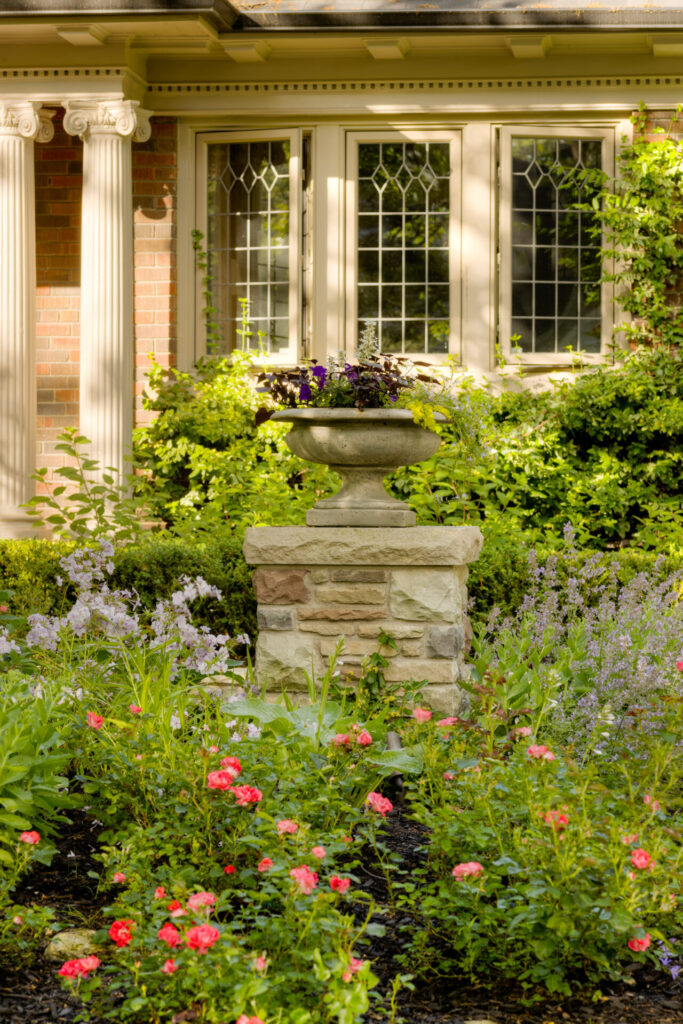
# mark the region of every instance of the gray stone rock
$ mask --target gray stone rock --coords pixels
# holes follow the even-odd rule
[[[443,627],[434,627],[429,630],[427,653],[429,657],[442,658],[453,658],[464,648],[465,632],[464,627],[457,625]]]
[[[54,935],[47,947],[44,955],[48,959],[62,962],[71,959],[75,959],[96,953],[99,947],[94,941],[95,931],[91,929],[76,928],[65,930]]]
[[[274,630],[290,630],[295,628],[294,617],[291,609],[283,607],[266,606],[264,607],[259,607],[257,613],[257,619],[259,630],[267,629]]]

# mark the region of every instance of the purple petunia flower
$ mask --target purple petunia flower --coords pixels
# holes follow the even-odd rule
[[[299,392],[299,401],[302,402],[310,401],[312,397],[312,392],[310,386],[305,381],[301,386]]]
[[[327,371],[325,367],[317,365],[312,368],[312,374],[316,379],[317,385],[319,390],[323,390],[325,386],[327,375]]]

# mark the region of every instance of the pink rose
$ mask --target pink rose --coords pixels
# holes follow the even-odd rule
[[[453,726],[458,720],[456,717],[451,716],[438,720],[437,725],[438,727],[445,728]]]
[[[532,736],[533,731],[530,726],[520,726],[515,728],[511,731],[511,735],[514,739],[523,737],[527,738]]]
[[[262,793],[258,788],[245,785],[234,787],[232,791],[235,797],[235,801],[238,806],[247,806],[253,803],[259,803],[262,799]]]
[[[326,854],[324,847],[320,846],[316,846],[312,848],[311,852],[313,856],[320,860],[325,858]]]
[[[241,773],[242,769],[240,762],[237,757],[231,756],[226,756],[220,761],[221,768],[230,771],[235,776]]]
[[[298,831],[298,827],[297,823],[289,819],[284,819],[277,822],[277,831],[279,835],[288,834],[294,834]]]
[[[527,752],[530,757],[550,761],[556,759],[554,754],[546,745],[532,745],[528,747]]]
[[[311,871],[307,866],[303,865],[299,867],[291,869],[289,873],[292,878],[301,892],[305,894],[310,894],[317,885],[318,881],[318,873]]]
[[[272,867],[274,862],[268,857],[264,857],[259,863],[257,867],[257,871],[263,873],[267,871]]]
[[[259,971],[265,971],[268,965],[266,959],[262,956],[258,956],[255,960],[253,964],[253,969]]]
[[[365,802],[375,811],[384,817],[387,813],[393,810],[393,805],[390,800],[384,797],[380,794],[376,792],[370,792]]]
[[[99,967],[101,962],[96,956],[88,956],[82,958],[66,961],[59,970],[59,975],[65,977],[76,977],[80,976],[87,978],[89,973]]]
[[[208,753],[210,754],[214,754],[218,753],[219,749],[218,746],[212,745],[211,744],[208,748]]]
[[[185,937],[186,944],[191,949],[197,950],[198,954],[205,953],[220,937],[220,933],[218,929],[208,924],[203,924],[189,929]]]
[[[160,886],[155,889],[154,896],[156,900],[165,898],[166,894],[165,889]]]
[[[136,715],[142,713],[142,707],[131,703],[129,706],[130,713]]]
[[[174,948],[181,942],[181,936],[179,931],[170,923],[166,923],[157,933],[158,938],[173,948]]]
[[[544,823],[552,827],[557,832],[561,831],[568,825],[569,821],[568,815],[556,810],[550,810],[545,813],[543,819]]]
[[[634,842],[636,842],[638,838],[638,834],[626,834],[621,837],[621,842],[625,845],[629,845]]]
[[[113,876],[113,882],[120,884],[125,883],[126,879],[126,875],[121,872],[116,872]]]
[[[678,660],[676,663],[676,669],[679,671],[683,672],[683,660]]]
[[[343,981],[347,983],[351,981],[353,975],[357,973],[363,965],[364,961],[353,957],[351,957],[349,967],[342,975]]]
[[[422,708],[417,708],[413,710],[412,715],[415,720],[421,723],[424,723],[430,721],[432,717],[432,712],[426,709]]]
[[[356,741],[358,745],[365,747],[369,746],[372,742],[372,737],[367,730],[363,729],[356,737]]]
[[[19,841],[25,843],[29,845],[36,845],[40,840],[40,835],[36,830],[30,831],[22,832],[19,837]]]
[[[203,908],[213,906],[216,902],[216,896],[210,892],[201,891],[190,896],[187,901],[187,908],[194,912]]]
[[[247,1014],[243,1014],[237,1019],[236,1024],[266,1024],[261,1018],[254,1016],[247,1017]]]
[[[478,862],[466,862],[456,865],[452,870],[452,875],[459,880],[466,878],[477,878],[483,873],[484,869],[482,864]]]
[[[208,773],[207,778],[207,787],[213,789],[226,790],[232,787],[234,777],[231,771],[225,770],[220,770]]]
[[[648,867],[651,861],[651,857],[648,852],[641,848],[636,848],[631,855],[631,862],[633,866],[638,869],[644,869]]]
[[[178,965],[175,964],[173,959],[167,959],[164,963],[160,970],[162,973],[171,974],[175,973],[178,969]]]
[[[224,867],[224,873],[228,875],[230,875],[234,874],[235,870],[235,869],[234,865],[230,864]]]
[[[5,604],[0,604],[0,614],[7,614],[9,610],[8,606]]]
[[[332,891],[336,891],[342,894],[346,892],[350,885],[350,878],[342,878],[338,876],[333,876],[330,880],[330,887]]]
[[[118,947],[123,947],[129,944],[132,939],[132,927],[134,923],[132,919],[115,920],[110,927],[108,934]]]
[[[456,777],[451,773],[447,771],[443,773],[443,780],[448,782],[453,780]]]
[[[660,805],[658,801],[651,796],[650,794],[646,794],[643,799],[644,804],[651,807],[652,811],[656,812],[660,809]]]
[[[13,917],[13,924],[19,926],[23,924],[23,920],[21,916],[17,915]]]
[[[170,902],[167,909],[168,909],[172,917],[177,918],[175,917],[186,916],[186,910],[178,900],[174,900]]]
[[[94,712],[89,711],[86,716],[88,726],[98,731],[102,726],[104,721],[104,717]]]
[[[331,741],[332,744],[338,746],[347,746],[351,744],[351,740],[348,734],[342,733],[337,733]]]
[[[632,951],[639,952],[645,951],[650,946],[650,934],[646,933],[644,938],[640,939],[633,937],[628,941],[628,946]]]

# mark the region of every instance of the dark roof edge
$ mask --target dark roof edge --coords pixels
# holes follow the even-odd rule
[[[460,11],[459,12],[430,10],[409,12],[389,11],[360,12],[312,11],[297,13],[241,13],[233,27],[238,30],[293,31],[313,30],[322,31],[346,31],[359,28],[365,30],[427,30],[435,28],[448,28],[462,30],[521,30],[526,32],[545,29],[554,31],[598,28],[622,31],[681,29],[683,25],[683,7],[675,12],[651,9],[640,11],[613,9],[604,11],[588,10]]]
[[[0,17],[35,16],[66,17],[77,16],[81,19],[89,17],[124,16],[132,17],[150,15],[194,15],[204,17],[218,31],[230,31],[238,20],[238,12],[228,0],[2,0],[0,7]]]

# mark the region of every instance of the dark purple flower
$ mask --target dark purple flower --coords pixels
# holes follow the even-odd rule
[[[299,395],[299,401],[302,402],[310,401],[312,397],[312,392],[310,386],[305,382],[300,386]]]
[[[317,385],[319,390],[323,390],[325,386],[327,374],[326,368],[319,365],[317,365],[312,368],[312,374],[314,378],[316,378]]]

